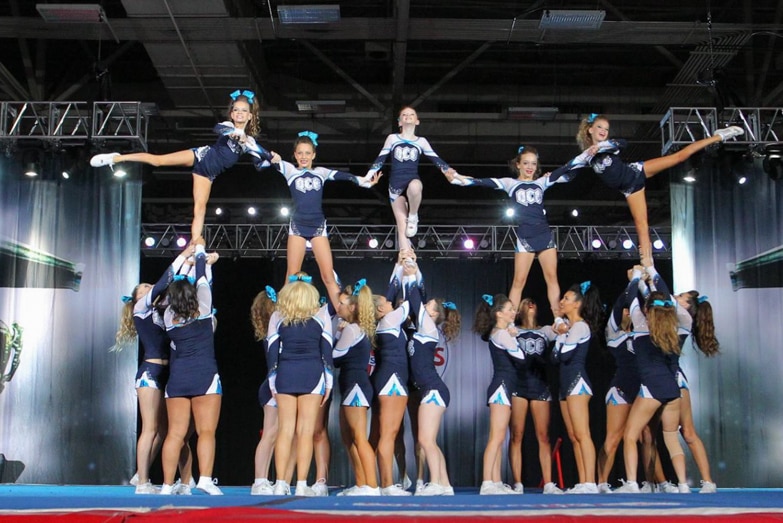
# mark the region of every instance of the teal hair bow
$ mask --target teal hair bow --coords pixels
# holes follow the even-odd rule
[[[366,284],[366,279],[362,278],[355,283],[352,295],[357,297],[360,291]]]
[[[518,149],[518,154],[520,154],[525,150],[525,146],[523,145],[521,145]]]
[[[589,281],[582,282],[580,285],[580,293],[584,296],[591,286],[591,281],[587,280]]]
[[[313,145],[317,147],[318,146],[317,137],[318,139],[318,134],[314,132],[310,131],[303,131],[299,133],[298,132],[298,136],[303,137],[307,137],[312,141]]]
[[[248,103],[252,105],[254,102],[255,92],[248,90],[242,90],[242,92],[238,89],[233,92],[230,95],[233,101],[236,101],[239,96],[243,96],[247,99]]]
[[[494,304],[494,300],[492,295],[487,294],[483,294],[482,297],[482,298],[491,308]]]
[[[292,283],[298,281],[302,281],[306,283],[311,283],[312,281],[312,276],[298,275],[290,275],[288,278],[289,283]]]
[[[653,300],[652,304],[653,306],[662,307],[674,307],[674,302],[671,300]]]
[[[273,303],[277,303],[277,296],[276,292],[271,286],[267,285],[266,287],[265,285],[265,291],[268,297]]]
[[[595,119],[599,116],[598,113],[590,113],[590,114],[587,119],[587,122],[591,124],[594,123]]]
[[[697,302],[699,303],[703,303],[707,301],[709,299],[708,296],[704,295],[697,297]]]
[[[450,301],[446,301],[442,303],[442,305],[444,309],[455,310],[457,309],[456,304]]]
[[[195,278],[190,276],[182,275],[184,274],[179,274],[174,276],[173,281],[180,281],[187,280],[190,284],[195,284]]]
[[[132,303],[133,300],[131,296],[126,295],[122,295],[124,296],[121,296],[121,301],[125,304]]]

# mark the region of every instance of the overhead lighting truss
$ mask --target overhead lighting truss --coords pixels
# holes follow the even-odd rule
[[[660,121],[662,148],[662,154],[666,154],[683,146],[713,135],[716,130],[730,125],[742,127],[745,134],[732,139],[729,143],[741,148],[763,151],[767,145],[783,142],[783,107],[728,107],[720,111],[714,107],[671,107]]]
[[[437,259],[461,259],[488,260],[513,259],[515,241],[514,226],[506,225],[491,226],[483,225],[433,225],[420,227],[415,242],[417,255],[424,258]],[[216,251],[223,257],[270,258],[285,255],[289,223],[274,224],[206,224],[204,234],[207,251]],[[634,227],[602,226],[553,226],[552,231],[561,259],[638,259],[635,246],[636,233]],[[329,225],[328,232],[333,256],[338,259],[357,258],[386,258],[396,255],[399,249],[396,243],[396,227],[392,225]],[[191,224],[147,224],[142,224],[140,242],[142,254],[148,257],[173,257],[180,251],[173,242],[160,241],[190,235]],[[651,239],[657,240],[656,259],[671,259],[671,227],[650,227]],[[617,248],[627,239],[634,244],[632,249]],[[144,241],[147,237],[155,240],[152,247],[145,246]],[[475,248],[465,249],[465,240],[471,240]]]

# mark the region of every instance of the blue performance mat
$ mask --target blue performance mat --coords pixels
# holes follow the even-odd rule
[[[186,510],[233,508],[238,510],[212,513],[212,520],[246,518],[251,514],[262,515],[264,508],[276,514],[275,520],[285,520],[279,511],[290,511],[291,515],[309,516],[310,521],[331,520],[330,516],[342,516],[341,522],[356,518],[393,516],[415,520],[489,517],[493,518],[550,518],[554,516],[605,518],[671,517],[690,518],[698,516],[715,518],[738,517],[737,521],[783,520],[783,489],[720,489],[716,494],[655,494],[545,495],[534,492],[522,495],[480,496],[476,488],[458,488],[455,497],[338,497],[335,490],[327,497],[308,498],[292,496],[251,496],[249,487],[221,487],[224,496],[209,496],[197,491],[191,496],[136,495],[132,486],[71,486],[0,484],[0,517],[77,511],[84,515],[90,511],[122,513],[140,515],[175,509],[179,515]]]

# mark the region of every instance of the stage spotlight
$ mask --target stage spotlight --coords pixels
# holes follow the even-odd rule
[[[653,247],[658,250],[660,250],[664,248],[664,242],[660,239],[656,239],[653,243]]]
[[[687,171],[683,176],[682,180],[685,182],[690,183],[694,183],[696,182],[695,171],[691,170],[692,171]]]
[[[482,249],[487,249],[489,246],[489,241],[486,239],[481,239],[479,243],[479,248]]]
[[[217,207],[215,210],[215,215],[219,216],[223,215],[223,210],[221,207]]]
[[[776,181],[783,179],[783,142],[778,142],[780,143],[768,144],[765,148],[766,155],[763,160],[762,165],[763,170],[768,175],[771,180]]]
[[[463,242],[463,246],[466,250],[470,250],[474,249],[475,245],[474,241],[470,238],[466,238]]]
[[[164,248],[168,248],[171,242],[171,239],[167,237],[162,237],[159,243],[160,246]]]
[[[735,177],[738,185],[744,185],[747,181],[747,177],[743,174],[737,174]]]
[[[573,218],[577,218],[579,215],[579,210],[575,208],[573,209],[572,209],[570,213]]]
[[[188,240],[184,237],[181,236],[177,238],[176,243],[177,247],[179,248],[183,248],[188,244]]]
[[[27,162],[24,172],[25,176],[30,177],[37,177],[39,174],[39,168],[37,164],[33,162],[29,162],[28,164]]]
[[[608,248],[613,250],[617,248],[618,244],[618,243],[615,239],[611,240],[607,243]]]
[[[602,244],[601,240],[596,238],[597,239],[593,239],[591,243],[593,249],[596,250],[601,248]]]
[[[368,246],[372,249],[374,249],[378,248],[379,243],[377,239],[375,238],[370,238],[368,242]]]
[[[388,249],[390,249],[394,247],[394,242],[392,239],[388,239],[384,242],[384,246]]]
[[[288,207],[286,206],[282,206],[284,207],[281,207],[279,212],[282,217],[288,217],[290,213],[290,211]]]
[[[153,247],[154,246],[156,242],[155,238],[151,236],[147,236],[144,240],[144,245],[149,248]]]
[[[509,207],[505,209],[505,215],[507,218],[511,218],[514,217],[515,213],[515,212],[514,208],[510,207]]]
[[[418,240],[417,245],[419,249],[423,249],[426,248],[427,244],[427,243],[426,239],[422,238]]]
[[[249,206],[246,211],[249,216],[256,216],[257,212],[256,208],[252,206]]]
[[[70,179],[71,174],[70,173],[68,170],[63,170],[61,173],[61,177],[66,180]]]
[[[126,177],[128,173],[123,168],[119,167],[117,167],[113,172],[113,176],[116,178],[122,178]]]
[[[625,239],[622,243],[623,248],[626,250],[630,250],[634,245],[633,241],[629,239]]]

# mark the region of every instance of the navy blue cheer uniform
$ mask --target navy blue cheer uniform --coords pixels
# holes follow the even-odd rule
[[[605,398],[606,405],[628,405],[632,404],[640,389],[641,384],[633,344],[633,333],[620,328],[624,308],[631,308],[626,306],[626,301],[632,289],[627,288],[625,292],[618,297],[611,313],[605,330],[607,346],[615,361],[616,369],[609,385],[609,389]]]
[[[646,177],[643,166],[643,162],[625,163],[620,156],[621,151],[628,143],[623,139],[611,139],[598,144],[598,152],[589,162],[591,168],[598,176],[605,185],[612,189],[618,190],[626,197],[645,188]]]
[[[146,295],[134,304],[133,313],[133,320],[139,342],[142,361],[137,371],[135,379],[136,388],[150,387],[155,389],[164,390],[168,380],[169,372],[168,362],[171,342],[165,331],[165,327],[153,304],[164,291],[175,275],[186,261],[184,257],[179,255]],[[146,360],[162,360],[166,363],[155,363]]]
[[[556,183],[564,183],[570,181],[575,174],[575,170],[560,169],[547,176],[543,176],[533,180],[525,180],[509,178],[476,178],[461,176],[456,184],[479,186],[505,191],[514,203],[514,208],[516,224],[515,232],[516,238],[515,251],[535,253],[556,247],[546,215],[546,211],[544,207],[544,192]]]
[[[407,339],[403,326],[408,317],[410,310],[410,303],[406,300],[398,307],[381,318],[376,329],[376,336],[375,367],[370,379],[376,396],[408,396],[408,390],[407,386],[409,375],[407,349]],[[401,274],[403,269],[399,266],[395,266],[395,270],[392,275],[386,297],[389,302],[394,303],[401,289]]]
[[[202,246],[196,246],[196,284],[199,307],[199,317],[185,320],[175,319],[175,314],[169,305],[164,314],[164,320],[169,337],[172,341],[169,382],[166,387],[166,398],[191,397],[209,394],[223,394],[214,349],[213,314],[211,289],[205,274],[206,256]]]
[[[552,355],[553,360],[559,364],[559,397],[561,401],[572,395],[592,395],[591,383],[586,371],[586,360],[591,338],[591,330],[585,321],[578,321],[570,327],[567,333],[558,335]]]
[[[518,328],[516,339],[518,345],[525,355],[525,365],[516,364],[520,386],[519,395],[527,400],[546,401],[551,401],[551,393],[548,385],[546,372],[547,368],[546,352],[548,347],[555,340],[556,335],[551,326],[545,326],[534,329],[526,329]]]
[[[226,121],[215,126],[214,131],[220,136],[213,145],[193,148],[194,157],[193,174],[205,177],[212,181],[226,170],[235,165],[241,155],[247,152],[254,157],[253,161],[257,168],[268,166],[271,159],[271,154],[257,144],[253,137],[247,136],[244,143],[240,142],[238,138],[229,134],[236,131],[232,122]]]
[[[487,405],[497,404],[511,407],[511,396],[516,396],[521,388],[514,360],[526,361],[525,354],[520,348],[515,339],[507,329],[493,329],[488,342],[488,346],[493,367],[493,374],[491,382],[487,389]]]
[[[650,336],[646,317],[643,312],[638,299],[635,299],[630,309],[632,319],[634,327],[634,336],[633,343],[641,384],[639,396],[658,400],[662,403],[666,403],[680,397],[680,391],[676,379],[676,374],[679,367],[679,354],[666,354],[657,346],[653,342]],[[668,295],[668,289],[659,281],[658,290]],[[634,279],[629,283],[629,287],[638,285],[638,279]]]
[[[327,236],[326,220],[322,207],[324,185],[325,181],[350,181],[360,186],[367,188],[371,186],[369,182],[350,173],[321,167],[314,167],[310,169],[300,169],[288,162],[282,160],[273,166],[284,175],[292,197],[294,210],[291,217],[289,229],[289,235],[300,236],[307,240],[321,236]]]
[[[269,381],[272,392],[292,395],[311,394],[325,395],[327,389],[333,389],[332,322],[327,306],[322,306],[314,316],[302,323],[284,324],[281,315],[277,323],[271,324],[268,335],[270,370]]]
[[[406,140],[398,134],[390,134],[387,138],[379,155],[370,168],[370,173],[380,170],[387,158],[391,155],[391,168],[389,178],[389,195],[390,201],[394,202],[399,196],[405,192],[411,181],[420,179],[418,172],[419,160],[423,155],[431,161],[443,172],[451,168],[432,149],[425,137],[417,137],[412,140]]]
[[[344,327],[340,336],[336,343],[332,354],[335,366],[340,369],[337,380],[342,399],[341,405],[351,407],[370,407],[373,397],[373,389],[368,372],[371,350],[371,341],[356,323],[350,323]]]
[[[433,404],[443,407],[448,407],[450,400],[450,394],[448,388],[436,370],[435,365],[435,354],[439,339],[439,331],[434,321],[427,311],[423,299],[420,287],[422,280],[417,279],[405,285],[411,310],[415,315],[416,330],[411,337],[411,342],[408,346],[409,365],[413,384],[421,394],[421,404]]]

